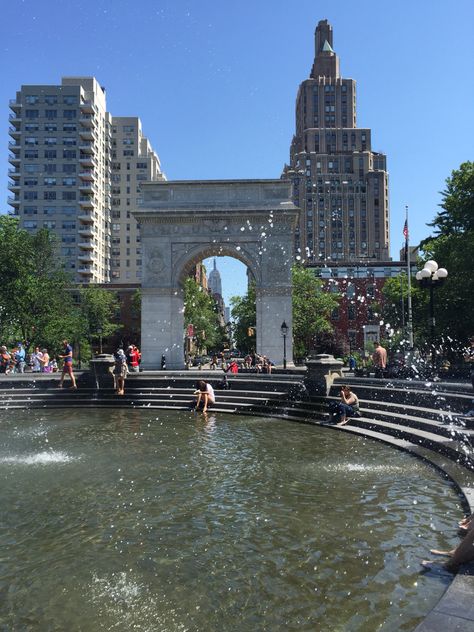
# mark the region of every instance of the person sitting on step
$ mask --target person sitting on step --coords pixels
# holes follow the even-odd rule
[[[330,409],[331,417],[331,421],[336,421],[338,425],[345,425],[349,417],[359,417],[359,401],[357,395],[351,391],[350,387],[346,385],[343,385],[340,392],[340,401],[338,402],[331,403]]]

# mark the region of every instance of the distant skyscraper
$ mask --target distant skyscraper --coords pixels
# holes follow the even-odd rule
[[[299,87],[296,103],[296,131],[291,145],[289,166],[285,166],[284,175],[292,180],[294,185],[294,202],[302,211],[296,235],[296,251],[305,261],[330,260],[358,260],[362,259],[389,260],[389,231],[388,180],[385,155],[371,150],[371,129],[356,127],[356,93],[354,80],[341,78],[339,70],[339,57],[334,53],[332,28],[326,19],[318,23],[315,34],[315,57],[310,76]]]
[[[141,248],[139,231],[135,220],[130,213],[139,203],[139,181],[163,179],[158,158],[141,132],[140,120],[135,117],[130,118],[114,117],[107,111],[105,91],[93,77],[64,77],[60,85],[23,85],[10,104],[10,135],[13,140],[9,143],[11,168],[9,189],[13,194],[8,200],[23,229],[35,231],[44,227],[56,234],[65,268],[70,271],[77,282],[90,283],[137,281],[141,276]]]
[[[208,288],[212,295],[216,294],[222,297],[222,286],[220,273],[217,269],[216,264],[216,258],[214,258],[214,266],[210,273],[208,277]]]

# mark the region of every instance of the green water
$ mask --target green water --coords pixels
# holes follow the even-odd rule
[[[455,490],[426,464],[386,446],[340,432],[277,420],[220,415],[204,417],[175,411],[75,411],[1,412],[0,475],[0,631],[81,631],[118,630],[211,632],[277,630],[339,631],[412,630],[444,592],[449,578],[419,573],[419,561],[433,547],[451,546],[455,521],[462,511]]]

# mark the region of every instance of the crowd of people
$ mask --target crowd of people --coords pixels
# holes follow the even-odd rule
[[[0,373],[6,374],[23,373],[28,370],[35,373],[52,373],[58,371],[58,362],[56,358],[50,356],[47,349],[36,346],[32,352],[28,352],[25,345],[19,343],[9,350],[5,345],[0,346]]]

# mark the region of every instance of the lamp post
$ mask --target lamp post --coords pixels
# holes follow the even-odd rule
[[[424,268],[416,273],[416,278],[422,288],[429,287],[429,318],[430,336],[432,347],[432,365],[434,369],[436,366],[436,356],[434,343],[435,329],[434,302],[434,288],[442,284],[448,275],[447,269],[439,267],[436,261],[430,260],[424,264]]]
[[[97,333],[99,336],[99,353],[101,354],[103,353],[102,342],[102,335],[103,331],[102,328],[97,328]]]
[[[286,337],[288,333],[289,328],[284,320],[281,326],[281,331],[283,338],[283,368],[285,369],[287,368],[286,347]]]

